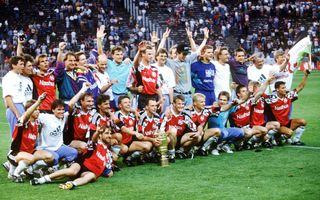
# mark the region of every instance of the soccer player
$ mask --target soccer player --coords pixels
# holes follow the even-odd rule
[[[127,96],[120,96],[118,100],[118,104],[120,110],[115,113],[116,121],[115,125],[116,124],[121,131],[122,136],[122,140],[121,149],[123,149],[123,154],[125,157],[123,161],[128,166],[134,166],[133,161],[136,160],[138,161],[138,164],[140,164],[141,158],[142,153],[147,153],[148,148],[145,144],[138,140],[142,140],[144,136],[143,135],[137,131],[136,122],[136,117],[134,113],[130,111],[132,111],[130,104],[130,98]]]
[[[62,159],[64,162],[69,163],[75,160],[78,154],[77,150],[71,147],[65,145],[63,140],[64,138],[64,133],[63,133],[69,114],[68,110],[65,113],[64,104],[64,100],[58,99],[52,103],[51,108],[53,114],[45,113],[39,113],[39,121],[41,125],[41,129],[39,142],[36,150],[45,150],[50,152],[54,157],[53,164],[55,168]],[[80,91],[71,99],[69,103],[71,106],[75,104],[83,93],[87,90],[88,86],[84,84]]]
[[[3,77],[2,82],[2,86],[3,96],[6,108],[6,115],[9,125],[11,134],[12,134],[18,119],[25,111],[23,104],[25,101],[25,97],[23,91],[22,92],[23,87],[21,78],[21,74],[24,67],[24,61],[23,57],[15,56],[13,56],[10,61],[10,71]]]
[[[37,169],[38,163],[45,163],[45,165],[49,165],[53,160],[53,156],[49,152],[41,150],[35,151],[36,143],[38,138],[39,128],[39,123],[37,119],[39,115],[38,107],[46,97],[46,93],[43,93],[38,99],[37,101],[31,100],[27,101],[25,107],[26,111],[21,117],[15,127],[12,139],[11,148],[8,158],[11,164],[10,169],[8,176],[10,178],[15,182],[23,182],[23,178],[21,177],[21,173],[31,165],[37,163],[33,166]]]
[[[45,92],[47,93],[46,99],[42,103],[39,108],[42,112],[50,112],[51,110],[51,106],[53,102],[56,98],[56,90],[55,77],[52,70],[49,69],[49,64],[47,55],[43,54],[41,54],[36,57],[36,65],[39,70],[41,75],[36,75],[32,76],[32,80],[35,86],[34,88],[34,92],[35,96],[38,96]]]
[[[31,185],[37,185],[47,183],[53,180],[60,179],[64,177],[77,177],[75,180],[66,182],[65,184],[60,184],[59,187],[61,189],[68,190],[72,189],[77,186],[81,186],[94,181],[101,176],[104,171],[106,167],[110,170],[108,175],[110,178],[113,174],[111,167],[111,161],[112,163],[111,155],[107,147],[108,144],[110,144],[111,136],[111,131],[109,127],[102,127],[98,128],[92,137],[92,140],[94,144],[94,150],[88,152],[84,155],[76,162],[72,164],[69,168],[62,169],[48,175],[46,175],[40,178],[36,178],[30,181]]]
[[[272,139],[274,135],[274,134],[278,132],[280,127],[280,123],[277,121],[266,121],[265,118],[265,107],[266,107],[265,103],[265,99],[267,96],[266,94],[262,94],[261,97],[257,98],[253,97],[251,98],[251,102],[252,102],[250,123],[251,127],[260,126],[266,127],[268,131],[268,134],[269,140],[262,144],[266,146],[266,147],[270,147],[271,144],[269,143]],[[248,84],[252,86],[253,94],[257,94],[261,85],[258,81],[252,81]]]
[[[214,81],[216,70],[214,65],[210,62],[213,58],[213,47],[209,45],[206,45],[201,49],[200,54],[200,59],[196,62],[194,62],[191,66],[191,75],[192,85],[195,89],[195,93],[200,93],[205,95],[206,96],[205,101],[206,99],[205,105],[212,105],[214,101],[215,103]]]
[[[76,74],[74,70],[76,67],[76,56],[73,52],[69,52],[64,55],[63,56],[63,52],[66,46],[66,42],[62,42],[60,43],[59,44],[59,52],[57,58],[57,65],[55,69],[54,73],[58,87],[59,93],[59,99],[63,100],[65,102],[66,106],[72,98],[72,97],[76,95],[79,90],[78,86],[76,82]]]
[[[307,122],[302,118],[290,119],[289,116],[290,108],[292,104],[298,97],[298,93],[304,89],[307,79],[308,79],[309,71],[305,69],[303,79],[297,87],[293,90],[289,92],[287,91],[285,82],[279,81],[275,84],[276,93],[268,96],[265,100],[266,103],[270,105],[271,110],[275,118],[280,124],[281,126],[279,130],[279,133],[287,138],[291,138],[295,130],[295,136],[293,137],[293,141],[292,145],[305,145],[301,140],[301,136],[303,135]]]
[[[197,129],[196,124],[192,121],[191,117],[184,109],[185,103],[185,99],[183,95],[176,95],[173,100],[173,103],[169,111],[165,112],[163,121],[161,125],[161,129],[167,132],[175,133],[172,139],[172,147],[170,144],[168,147],[169,158],[173,163],[176,155],[182,159],[187,157],[186,153],[193,158],[194,154],[192,147],[198,144],[201,140],[202,135]],[[174,149],[179,148],[177,151]]]
[[[173,89],[176,85],[174,75],[172,69],[170,68],[165,64],[167,59],[168,55],[167,51],[163,48],[160,48],[156,54],[156,61],[158,61],[152,65],[158,69],[159,73],[159,76],[161,84],[161,88],[162,94],[164,98],[164,101],[161,112],[164,112],[169,107],[173,100]]]
[[[232,75],[232,80],[235,84],[240,85],[248,86],[248,80],[247,69],[248,67],[245,62],[246,62],[245,55],[246,57],[246,53],[244,49],[243,48],[239,48],[235,50],[235,54],[234,58],[231,58],[228,63],[230,67],[231,77]]]
[[[102,54],[98,56],[97,63],[97,70],[94,75],[96,79],[96,83],[97,83],[99,88],[100,88],[102,94],[108,95],[110,98],[110,104],[112,108],[115,108],[116,106],[113,93],[112,90],[112,86],[118,82],[118,80],[111,80],[107,72],[106,73],[107,63],[107,56],[104,54]]]
[[[238,85],[236,89],[236,94],[237,96],[240,100],[245,102],[245,103],[235,106],[232,108],[230,116],[231,122],[231,126],[236,127],[248,129],[251,129],[253,135],[250,139],[250,140],[246,142],[246,148],[251,149],[253,148],[253,143],[258,141],[258,137],[261,141],[265,142],[267,139],[266,135],[268,131],[265,127],[259,126],[250,127],[250,118],[251,112],[252,102],[256,102],[257,100],[262,94],[270,83],[272,79],[270,77],[263,85],[260,89],[255,95],[253,100],[248,100],[249,96],[249,95],[248,91],[246,87],[242,85]]]
[[[92,114],[90,112],[92,109],[94,105],[94,98],[92,94],[90,93],[85,92],[85,90],[81,90],[79,91],[83,94],[80,98],[80,107],[75,107],[75,104],[78,100],[71,102],[69,102],[69,113],[71,113],[71,115],[69,115],[68,124],[68,129],[67,131],[68,135],[65,139],[65,143],[68,144],[71,140],[70,146],[77,149],[80,154],[87,148],[87,144],[90,140],[91,139],[90,130],[90,126],[92,118]],[[90,86],[86,87],[87,88]]]
[[[246,140],[250,138],[252,135],[252,131],[248,130],[250,129],[238,128],[234,127],[226,128],[226,125],[231,111],[230,109],[222,112],[221,113],[220,111],[218,116],[209,118],[208,123],[208,128],[219,128],[221,132],[218,142],[219,146],[221,146],[221,149],[213,148],[211,152],[212,155],[220,155],[218,151],[222,149],[224,151],[227,153],[232,153],[234,152],[230,149],[229,144],[234,143],[235,145],[239,143],[244,139]],[[226,91],[221,91],[218,96],[218,106],[221,107],[227,105],[230,100],[230,94]]]
[[[230,71],[230,67],[228,63],[229,59],[229,53],[228,48],[224,47],[221,47],[215,50],[215,54],[216,60],[212,61],[216,69],[215,80],[214,78],[215,94],[215,95],[216,100],[218,96],[221,91],[226,91],[229,93],[231,93],[230,86],[230,75],[231,77]]]
[[[138,94],[138,109],[141,110],[145,107],[148,98],[154,98],[159,101],[158,105],[162,105],[163,99],[161,91],[160,84],[159,73],[156,67],[150,65],[153,58],[153,50],[152,46],[148,45],[145,40],[139,44],[138,51],[135,57],[132,69],[128,81],[127,86],[133,94]]]

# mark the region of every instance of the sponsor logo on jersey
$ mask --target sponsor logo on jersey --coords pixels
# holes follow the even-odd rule
[[[96,155],[101,161],[105,162],[106,161],[106,157],[102,155],[98,150],[96,153]]]
[[[54,136],[54,137],[62,135],[62,133],[61,126],[58,126],[55,130],[49,133],[50,136]]]
[[[261,114],[264,113],[264,110],[260,109],[254,108],[254,112],[257,113]]]
[[[276,105],[274,109],[278,111],[281,110],[287,109],[289,106],[288,104],[284,104],[286,105],[277,106]]]
[[[35,134],[29,133],[28,136],[28,138],[32,140],[36,140],[37,136]]]
[[[41,80],[39,82],[40,85],[45,86],[52,86],[53,87],[55,85],[54,82],[49,81],[45,81]]]
[[[148,78],[144,76],[142,78],[143,81],[151,83],[156,83],[156,80],[153,78]]]
[[[250,112],[247,112],[240,115],[237,115],[237,119],[242,119],[247,117],[250,116]]]
[[[85,129],[84,130],[88,129],[89,126],[86,124],[84,124],[80,123],[78,127],[81,129]]]

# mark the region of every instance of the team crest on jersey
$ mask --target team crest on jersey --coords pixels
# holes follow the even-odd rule
[[[50,75],[49,79],[52,81],[54,81],[54,76],[52,75]]]
[[[152,72],[152,77],[156,78],[154,77],[156,77],[156,72]]]
[[[133,121],[132,120],[128,120],[130,121],[128,122],[131,127],[133,125]]]
[[[285,103],[289,102],[288,101],[285,97],[284,102]]]
[[[200,117],[201,122],[202,121],[203,121],[205,117],[202,115]]]
[[[184,123],[183,120],[179,119],[181,120],[178,120],[178,124],[181,125]]]

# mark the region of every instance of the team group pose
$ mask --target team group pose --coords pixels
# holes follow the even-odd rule
[[[151,41],[142,41],[138,46],[138,51],[133,61],[124,57],[123,47],[114,47],[111,52],[112,60],[103,51],[103,40],[105,36],[105,29],[102,25],[97,31],[97,54],[95,59],[87,59],[86,52],[76,52],[66,51],[66,42],[59,43],[56,66],[49,66],[48,57],[42,53],[35,58],[22,52],[23,39],[18,41],[17,56],[11,57],[10,70],[3,79],[3,96],[7,110],[6,114],[12,138],[11,147],[7,155],[9,161],[3,164],[8,170],[8,178],[17,183],[30,179],[31,185],[41,185],[67,176],[71,180],[60,185],[60,189],[71,189],[94,181],[101,176],[107,178],[120,169],[117,165],[121,162],[130,167],[148,162],[160,162],[160,145],[166,145],[168,159],[172,164],[178,159],[192,159],[196,156],[219,156],[222,152],[231,153],[238,151],[259,148],[268,148],[285,143],[293,145],[304,145],[301,138],[308,122],[303,119],[291,118],[292,104],[298,97],[298,93],[305,87],[309,74],[308,70],[304,72],[304,77],[300,84],[293,90],[283,80],[277,80],[278,74],[286,73],[289,56],[277,52],[277,64],[273,66],[264,65],[263,53],[247,56],[245,50],[239,48],[235,50],[234,57],[229,55],[228,47],[215,48],[206,44],[209,34],[205,28],[203,42],[197,47],[190,31],[186,29],[190,44],[178,44],[170,55],[164,46],[171,30],[166,30],[159,44],[156,34],[152,34]]]

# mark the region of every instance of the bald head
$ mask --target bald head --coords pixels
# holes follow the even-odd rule
[[[97,63],[98,67],[98,71],[102,73],[104,72],[107,66],[107,59],[108,59],[106,55],[104,54],[101,55],[100,56],[99,54]]]

